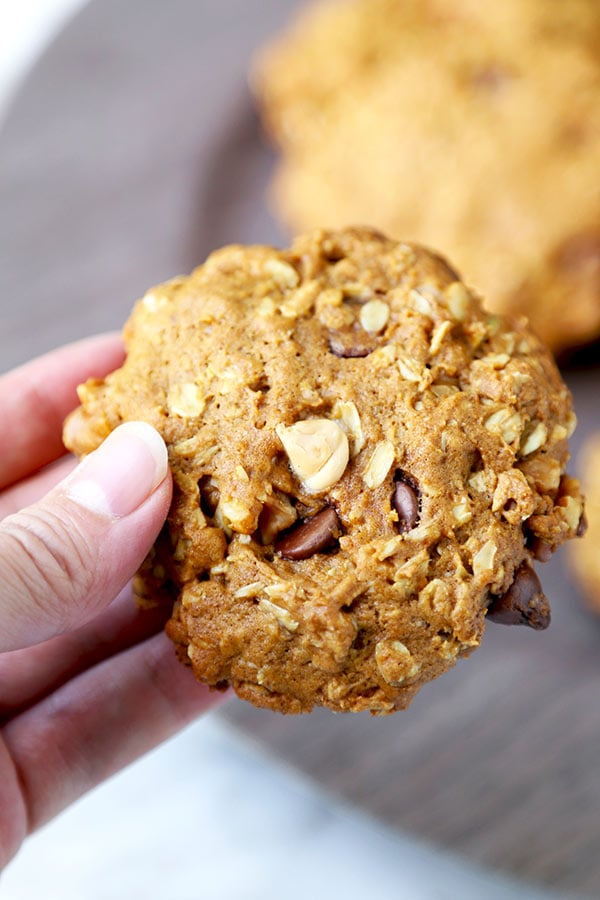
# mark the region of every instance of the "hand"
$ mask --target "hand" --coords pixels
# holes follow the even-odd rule
[[[165,445],[156,431],[144,423],[128,423],[117,429],[79,465],[64,453],[61,436],[63,418],[77,403],[75,385],[92,375],[102,376],[122,363],[123,351],[119,337],[108,335],[79,342],[47,355],[0,378],[0,408],[3,420],[0,435],[0,867],[8,861],[25,837],[76,798],[178,730],[217,700],[180,663],[162,630],[165,612],[136,610],[127,585],[155,539],[165,519],[172,493]]]

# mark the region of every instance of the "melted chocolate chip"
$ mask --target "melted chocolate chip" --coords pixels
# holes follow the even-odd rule
[[[525,560],[517,570],[512,584],[506,593],[499,597],[493,597],[488,609],[487,619],[506,625],[526,625],[537,630],[544,630],[550,623],[550,610],[548,602],[543,592],[539,578],[529,563]]]
[[[553,556],[553,549],[552,545],[532,532],[526,527],[524,527],[525,545],[532,553],[535,560],[542,562],[546,562]]]
[[[541,562],[545,562],[549,561],[553,554],[552,546],[547,542],[537,538],[532,542],[531,546],[535,559]]]
[[[282,557],[292,560],[301,560],[306,559],[315,554],[322,552],[334,545],[342,532],[339,518],[333,508],[327,507],[313,517],[298,525],[275,545],[275,550],[280,553]]]
[[[331,352],[336,356],[340,358],[360,358],[368,356],[376,347],[376,342],[372,336],[361,330],[351,329],[345,330],[331,331],[329,337],[329,344]]]
[[[511,73],[504,67],[498,64],[490,63],[475,70],[472,76],[472,84],[477,88],[486,90],[492,92],[497,92],[503,87],[511,77]]]
[[[588,519],[584,511],[581,515],[576,533],[576,537],[583,537],[588,529]]]
[[[214,479],[209,474],[201,477],[198,483],[200,503],[201,511],[209,518],[213,517],[216,511],[220,498],[220,491]]]
[[[419,495],[417,489],[410,480],[402,473],[398,473],[392,497],[392,505],[398,515],[398,519],[397,528],[400,533],[406,533],[411,530],[418,524],[419,518]]]

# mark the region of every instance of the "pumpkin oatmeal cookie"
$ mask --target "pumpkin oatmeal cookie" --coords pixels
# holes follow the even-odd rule
[[[253,80],[266,125],[282,155],[272,191],[276,209],[293,230],[368,222],[394,235],[442,248],[484,296],[491,311],[527,315],[541,338],[556,352],[584,343],[600,335],[600,4],[595,0],[571,0],[567,4],[540,0],[504,0],[498,4],[471,0],[332,0],[306,5],[290,28],[259,56]]]
[[[195,272],[152,289],[137,304],[125,329],[127,357],[121,370],[80,386],[81,407],[66,421],[65,443],[79,455],[92,451],[123,420],[145,420],[158,429],[167,443],[174,484],[173,502],[165,528],[135,581],[141,602],[168,603],[174,608],[167,629],[183,662],[191,665],[198,679],[217,688],[232,685],[238,695],[260,706],[296,714],[321,704],[335,710],[387,713],[406,706],[419,688],[479,646],[487,618],[542,629],[549,623],[549,609],[533,566],[579,530],[583,508],[577,482],[565,474],[568,439],[575,425],[570,396],[550,355],[522,320],[489,315],[444,259],[418,246],[395,242],[367,228],[309,233],[282,252],[267,246],[231,246],[215,252]]]

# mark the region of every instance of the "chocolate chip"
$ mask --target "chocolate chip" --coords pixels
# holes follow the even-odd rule
[[[396,481],[392,498],[392,504],[398,515],[398,519],[397,528],[400,533],[406,533],[411,530],[418,524],[419,518],[419,494],[414,484],[407,477],[404,473],[398,472],[396,476]]]
[[[198,482],[201,511],[209,518],[213,517],[216,511],[220,498],[220,492],[218,487],[211,475],[203,475]]]
[[[480,67],[473,72],[472,78],[472,82],[474,86],[488,91],[495,92],[502,88],[511,76],[510,72],[505,68],[498,64],[491,63]]]
[[[588,519],[584,511],[581,515],[576,533],[576,537],[583,537],[588,529]]]
[[[506,625],[526,625],[537,630],[544,630],[550,623],[550,608],[537,575],[529,563],[525,560],[517,570],[512,584],[504,595],[493,597],[488,609],[487,619]]]
[[[376,341],[364,331],[356,329],[349,329],[345,330],[331,331],[329,337],[329,344],[331,352],[336,356],[340,358],[360,358],[368,356],[376,347]]]
[[[537,561],[546,562],[553,556],[553,548],[551,544],[541,538],[526,527],[524,527],[525,541],[525,546],[532,552],[533,556]]]
[[[553,554],[552,546],[547,542],[539,538],[535,538],[531,544],[531,549],[536,560],[543,562],[549,561]]]
[[[323,247],[323,256],[328,262],[333,263],[339,262],[345,258],[345,254],[343,250],[337,246],[328,242]]]
[[[327,507],[308,520],[297,526],[276,544],[275,549],[282,557],[292,560],[301,560],[306,559],[331,547],[337,540],[342,532],[339,518],[333,508]]]

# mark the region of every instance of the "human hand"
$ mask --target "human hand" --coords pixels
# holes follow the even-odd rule
[[[162,610],[138,611],[127,586],[160,530],[170,505],[171,481],[164,442],[148,424],[128,423],[113,431],[100,448],[78,464],[64,453],[61,436],[63,418],[77,403],[75,386],[91,375],[102,376],[122,363],[123,351],[119,337],[109,334],[70,345],[0,377],[0,406],[3,416],[0,438],[0,868],[12,857],[25,837],[76,798],[184,726],[217,700],[182,667],[162,629],[166,615]]]

